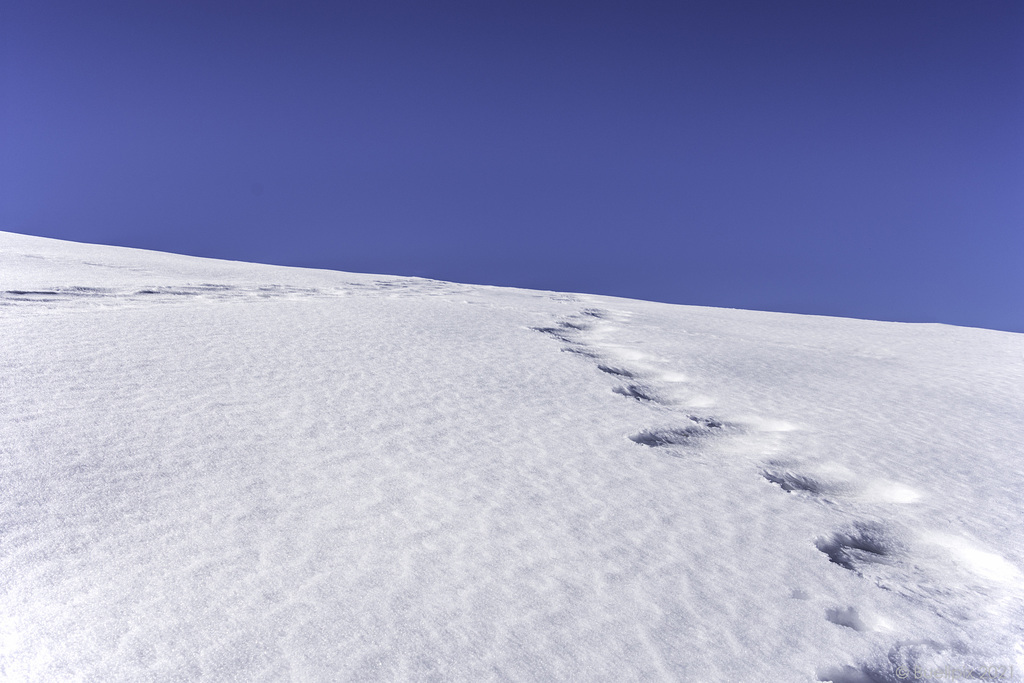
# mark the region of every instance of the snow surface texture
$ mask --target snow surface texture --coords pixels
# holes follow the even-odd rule
[[[1024,672],[1024,336],[987,330],[750,312],[226,262],[0,233],[0,679],[49,681],[248,681],[497,680],[864,681],[943,680],[941,671]]]

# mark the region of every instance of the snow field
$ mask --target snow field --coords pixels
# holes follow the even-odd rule
[[[1006,333],[723,310],[221,262],[0,234],[0,612],[0,676],[15,680],[475,680],[896,681],[901,667],[1012,665],[1024,671],[1023,491],[1024,340]]]
[[[793,422],[745,412],[758,408],[746,395],[728,398],[738,409],[736,421],[692,415],[699,389],[666,384],[655,363],[672,363],[670,350],[646,343],[651,350],[630,352],[599,334],[588,342],[579,332],[593,326],[570,319],[559,327],[542,329],[577,355],[596,360],[632,358],[644,369],[634,372],[623,364],[597,366],[626,384],[613,390],[655,408],[689,409],[674,427],[643,430],[629,438],[648,447],[679,447],[714,436],[733,442],[719,443],[718,454],[747,459],[760,450],[762,479],[786,492],[833,509],[846,526],[815,538],[815,546],[829,562],[906,599],[881,609],[866,604],[828,607],[825,620],[860,633],[881,633],[868,660],[818,668],[818,680],[854,681],[900,680],[900,674],[914,669],[969,668],[986,655],[990,661],[1017,662],[1024,653],[1020,542],[1005,543],[1018,560],[1017,565],[973,540],[978,532],[1006,539],[1000,518],[1009,510],[1019,510],[1020,469],[1007,454],[997,418],[1016,423],[999,400],[987,394],[993,388],[1008,389],[1005,374],[993,365],[967,361],[956,354],[957,335],[984,337],[1003,343],[1008,337],[985,331],[945,329],[946,338],[924,338],[930,352],[912,371],[931,379],[897,383],[898,399],[886,402],[883,389],[891,381],[892,363],[866,368],[860,360],[892,359],[889,349],[865,351],[863,345],[876,343],[869,326],[893,327],[858,321],[832,321],[809,334],[798,323],[778,330],[791,339],[777,341],[774,355],[763,322],[774,316],[736,311],[730,317],[762,318],[758,331],[762,346],[754,368],[742,367],[745,349],[722,355],[719,335],[687,335],[704,346],[690,357],[728,359],[728,364],[712,368],[716,377],[741,367],[742,378],[731,385],[749,392],[763,381],[766,393],[762,408],[788,384],[799,381],[800,411],[807,423],[828,424],[830,417],[863,419],[855,435],[888,444],[895,430],[890,414],[905,413],[934,431],[900,453],[882,453],[870,463],[840,452],[812,458],[774,457],[795,451],[794,441],[818,439]],[[1005,468],[996,476],[966,476],[957,486],[975,485],[957,501],[936,499],[919,511],[897,508],[915,505],[927,497],[914,485],[878,476],[879,471],[932,479],[932,490],[949,490],[949,465],[965,465],[957,455],[960,448],[987,454],[971,463],[975,468]],[[820,341],[837,346],[836,329],[851,324],[861,327],[857,353],[837,354],[832,367],[806,368],[806,351]],[[922,405],[941,406],[960,418],[954,422],[921,410]],[[879,412],[865,415],[857,408],[869,392]],[[1012,367],[1017,348],[996,344],[1006,364]],[[993,443],[974,435],[973,425],[992,426]],[[990,510],[964,519],[963,512],[983,502]],[[919,612],[897,625],[885,613]],[[665,338],[652,331],[638,336],[637,344]],[[789,348],[800,348],[798,365],[786,358]],[[907,401],[907,383],[925,395]],[[812,594],[798,587],[792,595],[805,600]],[[833,434],[851,430],[835,421]],[[806,385],[808,374],[819,382],[818,388]],[[953,524],[961,533],[937,532]],[[920,454],[922,443],[939,453]],[[855,396],[843,397],[837,389],[844,387]],[[892,632],[902,632],[904,639],[891,639]],[[943,632],[942,640],[923,635]],[[814,401],[826,392],[827,404]],[[633,316],[634,330],[643,321]],[[861,475],[846,463],[860,466]]]

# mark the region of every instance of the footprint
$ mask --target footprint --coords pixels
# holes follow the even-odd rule
[[[885,622],[879,618],[861,611],[854,607],[832,607],[824,611],[826,620],[838,626],[842,626],[863,633],[869,631],[877,631],[886,627]]]
[[[769,462],[761,470],[761,476],[767,481],[778,486],[788,493],[805,493],[818,496],[848,493],[853,489],[851,472],[840,466],[805,465],[800,468],[793,467],[791,462],[774,460]]]
[[[848,531],[834,533],[816,540],[815,544],[818,549],[827,556],[830,562],[861,575],[866,565],[895,564],[899,556],[904,554],[904,546],[886,526],[876,522],[858,522]]]
[[[638,374],[624,368],[616,366],[602,364],[598,364],[598,369],[603,372],[611,375],[628,379],[634,379],[638,378]]]
[[[611,390],[615,393],[628,398],[632,398],[637,400],[661,404],[668,404],[667,400],[660,396],[650,388],[639,384],[630,384],[623,386],[616,387]]]
[[[815,478],[797,473],[791,470],[781,469],[763,469],[760,474],[764,479],[790,493],[804,492],[814,494],[820,494],[830,492],[828,486]]]
[[[653,447],[657,447],[687,444],[707,437],[724,428],[725,424],[711,418],[702,418],[694,416],[687,416],[692,424],[680,427],[646,430],[628,437],[637,444]]]
[[[538,332],[549,335],[558,340],[566,343],[570,343],[574,344],[578,343],[576,339],[568,333],[568,329],[560,326],[558,327],[532,327],[531,329]]]
[[[615,310],[609,310],[597,308],[586,308],[581,310],[579,315],[603,321],[614,321],[623,322],[631,318],[633,314],[627,311]]]
[[[858,482],[856,476],[852,471],[841,465],[827,462],[806,463],[796,467],[791,461],[769,461],[761,470],[761,475],[764,479],[790,493],[804,493],[816,496],[841,496],[869,503],[898,504],[909,504],[917,502],[922,496],[917,490],[903,484],[882,479],[876,479]]]

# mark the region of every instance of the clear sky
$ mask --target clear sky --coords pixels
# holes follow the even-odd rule
[[[934,321],[1024,332],[1024,2],[991,0],[560,2],[301,2],[64,2],[4,0],[0,13],[0,230],[249,261],[625,296],[669,302],[910,321]]]

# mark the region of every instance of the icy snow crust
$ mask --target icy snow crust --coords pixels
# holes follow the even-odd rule
[[[943,680],[937,671],[1024,672],[1024,336],[986,330],[761,313],[227,262],[0,234],[0,679],[40,681],[246,681],[499,680],[862,681]]]

